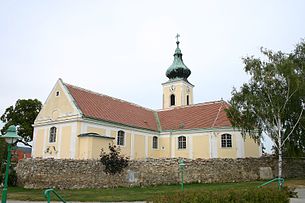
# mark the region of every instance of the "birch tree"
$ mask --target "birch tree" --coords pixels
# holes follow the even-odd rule
[[[304,154],[304,129],[305,124],[304,113],[305,89],[305,44],[303,40],[301,43],[297,44],[294,51],[290,53],[284,53],[280,51],[276,52],[261,48],[261,52],[264,58],[247,57],[243,58],[246,73],[250,75],[250,79],[248,83],[243,84],[239,90],[234,88],[232,92],[232,97],[229,102],[231,106],[226,112],[233,126],[241,130],[243,136],[249,135],[259,142],[263,133],[267,134],[273,141],[278,151],[278,178],[282,177],[282,154],[286,141],[295,147],[299,147]],[[295,139],[298,138],[298,142],[303,144],[299,146],[294,143],[288,142]]]

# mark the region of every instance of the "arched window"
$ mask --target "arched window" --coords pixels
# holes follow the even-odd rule
[[[173,93],[170,97],[170,105],[173,106],[175,105],[175,95]]]
[[[57,128],[56,127],[52,127],[50,128],[49,141],[51,143],[56,142],[56,134]]]
[[[222,135],[221,136],[221,146],[225,148],[232,147],[232,136],[229,134],[224,134]]]
[[[179,136],[178,139],[178,149],[186,149],[186,137],[184,136]]]
[[[187,105],[189,105],[189,95],[187,95]]]
[[[158,149],[158,137],[156,136],[153,137],[152,148],[154,149]]]
[[[118,130],[117,139],[117,145],[123,146],[124,145],[125,133],[125,132],[120,130],[119,132]]]

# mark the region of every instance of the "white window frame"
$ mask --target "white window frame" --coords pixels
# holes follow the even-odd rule
[[[175,94],[171,94],[170,97],[170,106],[176,106],[176,95]],[[173,97],[173,103],[175,104],[172,104],[172,95]]]
[[[178,147],[179,150],[183,150],[187,148],[187,141],[186,136],[179,136],[177,139],[178,143],[177,141]],[[183,140],[180,140],[181,139]]]
[[[157,136],[153,136],[152,141],[152,149],[158,149],[159,145],[159,140]]]
[[[117,133],[117,142],[116,140],[117,146],[125,146],[125,139],[126,135],[125,131],[121,130],[120,129]],[[124,134],[118,134],[122,132]],[[119,142],[121,141],[121,138],[123,143]],[[122,137],[122,138],[119,137],[123,136]]]
[[[56,141],[57,128],[54,126],[53,125],[50,129],[49,134],[49,143],[55,143]],[[54,130],[55,128],[55,132]]]
[[[231,134],[227,133],[221,135],[221,140],[220,142],[221,148],[232,148],[233,146],[232,138],[233,136]],[[224,142],[224,146],[223,144]]]

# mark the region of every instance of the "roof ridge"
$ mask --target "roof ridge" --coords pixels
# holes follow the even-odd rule
[[[211,128],[215,128],[214,127],[219,117],[220,112],[224,104],[224,102],[225,101],[221,100],[221,104],[219,108],[214,121],[211,127]]]
[[[112,99],[118,101],[122,102],[127,103],[136,107],[137,107],[153,112],[155,112],[155,110],[145,107],[139,105],[132,102],[130,102],[120,99],[104,94],[90,90],[77,86],[67,83],[63,82],[64,85],[67,85],[80,90],[93,94],[100,96],[104,96]]]
[[[159,133],[160,132],[162,131],[162,128],[159,116],[157,111],[154,111],[154,115],[156,122]]]
[[[216,101],[211,101],[198,103],[189,105],[174,107],[175,108],[161,109],[155,110],[158,112],[169,111],[178,109],[189,108],[197,106],[201,106],[215,104],[225,102],[223,103],[227,103],[226,101],[222,100],[214,100]]]

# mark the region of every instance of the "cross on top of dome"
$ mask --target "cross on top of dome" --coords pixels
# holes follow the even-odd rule
[[[177,41],[176,42],[177,46],[174,55],[174,60],[171,66],[167,69],[166,74],[166,75],[170,80],[178,78],[185,80],[190,76],[191,72],[184,63],[182,57],[182,53],[179,47],[179,39],[180,35],[178,33],[176,36]]]

